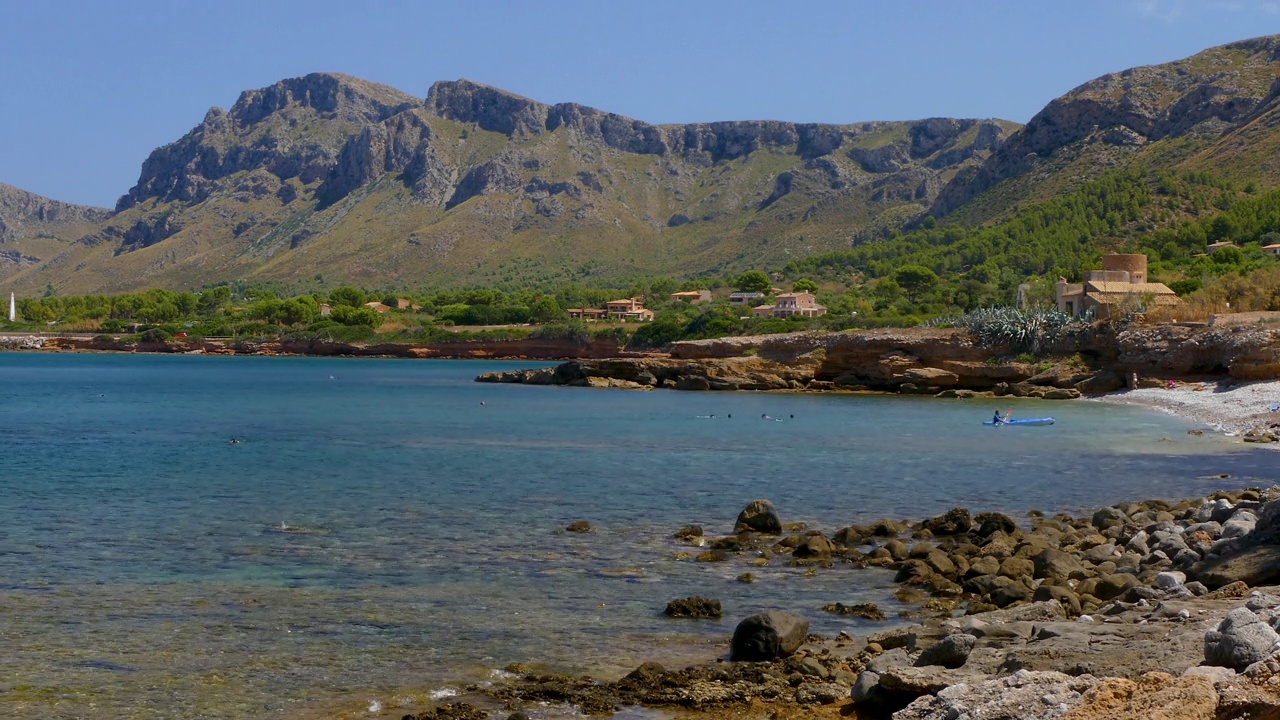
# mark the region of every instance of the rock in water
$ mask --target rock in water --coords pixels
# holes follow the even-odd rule
[[[967,509],[958,507],[942,515],[924,521],[923,526],[936,536],[953,535],[969,532],[972,526],[972,520]]]
[[[687,598],[673,600],[668,603],[665,609],[665,615],[672,617],[719,618],[723,616],[720,600],[698,596],[692,596]]]
[[[809,621],[799,616],[779,611],[772,611],[751,616],[741,621],[735,629],[731,643],[731,661],[770,661],[793,654],[803,644],[808,633]]]
[[[734,532],[740,532],[748,530],[766,534],[781,534],[782,526],[774,505],[768,499],[754,500],[742,510],[737,519]]]
[[[565,531],[576,533],[584,533],[591,532],[593,528],[589,522],[580,520],[571,523],[565,527]]]

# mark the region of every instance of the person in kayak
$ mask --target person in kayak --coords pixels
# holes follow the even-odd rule
[[[1003,421],[1000,414],[998,408],[994,413],[992,420],[993,424],[1001,424]]]

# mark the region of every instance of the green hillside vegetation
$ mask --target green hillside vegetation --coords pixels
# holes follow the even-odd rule
[[[502,326],[501,337],[524,337],[543,326],[546,332],[587,339],[600,332],[634,334],[633,345],[657,348],[675,340],[813,329],[843,329],[906,325],[977,309],[1012,304],[1020,284],[1030,284],[1033,305],[1049,306],[1058,276],[1076,282],[1108,252],[1138,252],[1148,255],[1150,280],[1165,282],[1185,298],[1188,316],[1223,310],[1280,310],[1280,261],[1260,248],[1280,241],[1280,189],[1264,192],[1202,173],[1175,176],[1124,172],[1086,184],[1066,197],[1026,208],[1009,221],[977,229],[926,221],[922,228],[881,241],[793,261],[771,274],[758,269],[735,276],[681,281],[666,276],[636,276],[627,281],[550,283],[535,289],[518,285],[428,291],[364,290],[349,286],[293,293],[280,283],[240,283],[209,288],[199,293],[156,290],[135,294],[58,297],[50,287],[45,298],[24,298],[18,305],[24,322],[103,332],[159,330],[196,336],[274,336],[303,333],[316,337],[412,342],[461,337],[457,328]],[[732,289],[768,290],[770,286],[814,292],[830,312],[821,318],[756,318],[724,299]],[[613,299],[641,296],[657,314],[653,323],[591,326],[568,320],[567,309],[601,307]],[[672,291],[711,288],[722,299],[695,307],[667,299]],[[380,315],[363,304],[379,300],[392,307],[407,299],[413,309]],[[1208,243],[1235,242],[1209,255]],[[320,304],[330,304],[333,314],[321,316]],[[323,285],[318,276],[307,284]]]
[[[965,310],[1014,302],[1019,284],[1032,283],[1034,299],[1045,304],[1052,296],[1052,284],[1060,277],[1078,283],[1086,270],[1101,268],[1101,255],[1110,252],[1134,252],[1148,255],[1150,280],[1167,282],[1177,291],[1188,294],[1214,278],[1247,273],[1277,262],[1260,247],[1280,241],[1280,190],[1261,193],[1251,183],[1242,188],[1200,172],[1179,177],[1128,172],[1093,181],[1065,197],[1023,209],[1013,219],[987,227],[971,228],[928,221],[920,229],[842,251],[821,254],[789,263],[783,271],[789,277],[813,276],[834,289],[844,285],[854,298],[870,299],[880,313],[896,307],[901,314],[934,315],[947,308]],[[902,283],[919,284],[920,267],[938,276],[923,292],[908,293]],[[1242,246],[1207,254],[1207,244],[1226,241]]]

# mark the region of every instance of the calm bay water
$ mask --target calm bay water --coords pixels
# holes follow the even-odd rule
[[[475,374],[512,365],[490,362],[76,355],[0,353],[0,715],[8,717],[303,717],[318,712],[367,717],[368,698],[381,698],[387,717],[398,717],[432,691],[486,678],[509,662],[533,662],[561,670],[620,674],[647,658],[703,659],[720,655],[736,618],[773,606],[804,612],[821,634],[868,627],[818,611],[827,602],[873,601],[896,611],[887,572],[835,568],[812,574],[779,564],[695,563],[669,535],[684,524],[701,523],[710,534],[727,534],[739,509],[752,498],[771,498],[786,522],[803,521],[828,531],[886,516],[917,519],[960,505],[1022,516],[1029,509],[1076,512],[1120,500],[1201,495],[1219,488],[1275,483],[1274,453],[1186,435],[1190,423],[1137,408],[1089,403],[960,401],[862,396],[637,392],[476,384]],[[722,623],[673,622],[658,615],[668,599],[697,593],[722,599],[728,618]],[[1022,417],[1055,416],[1053,427],[990,428],[980,425],[998,405]],[[579,518],[598,527],[585,536],[557,531]],[[733,580],[748,569],[760,578],[752,585]]]

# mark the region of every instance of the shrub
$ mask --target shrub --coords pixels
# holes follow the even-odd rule
[[[566,340],[582,344],[588,344],[592,337],[589,328],[583,320],[569,320],[564,322],[547,324],[534,331],[531,336],[538,339]]]

